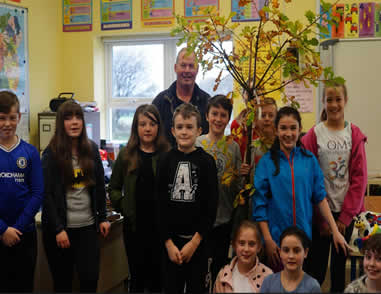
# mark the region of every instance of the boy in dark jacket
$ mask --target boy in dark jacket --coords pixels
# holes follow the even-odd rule
[[[176,139],[177,147],[165,154],[159,164],[158,179],[159,186],[158,190],[159,196],[160,221],[161,235],[167,251],[165,266],[164,288],[166,293],[182,293],[186,284],[186,292],[202,293],[205,289],[205,276],[207,268],[207,256],[205,250],[204,240],[211,229],[216,217],[218,194],[217,170],[214,159],[201,148],[195,146],[196,138],[201,134],[201,119],[199,111],[193,105],[184,103],[174,111],[172,133]]]

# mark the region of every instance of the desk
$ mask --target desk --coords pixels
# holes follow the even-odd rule
[[[367,191],[366,195],[369,196],[370,192],[369,193],[370,189],[370,185],[381,185],[381,177],[374,177],[372,178],[368,178],[367,185]]]
[[[102,293],[111,291],[124,285],[124,281],[128,278],[128,265],[123,240],[123,219],[119,219],[111,223],[110,233],[106,239],[100,236],[100,272],[97,292]],[[53,283],[50,271],[49,270],[47,261],[42,241],[42,237],[40,215],[36,215],[37,229],[38,252],[35,276],[34,292],[44,293],[53,292]],[[78,279],[74,276],[73,287],[73,292],[79,292],[79,284]]]

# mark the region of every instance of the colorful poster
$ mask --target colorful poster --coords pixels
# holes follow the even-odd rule
[[[174,17],[175,9],[173,0],[141,0],[142,8],[142,20],[143,26],[149,26],[147,27],[156,26],[170,26],[174,24]]]
[[[381,37],[381,3],[375,3],[375,31],[374,36],[377,37]]]
[[[286,85],[285,88],[285,95],[290,98],[293,97],[300,105],[299,112],[307,113],[308,112],[313,112],[313,86],[307,81],[306,80],[306,85],[302,82],[292,82]],[[307,85],[308,87],[305,86]]]
[[[332,27],[331,37],[334,38],[343,38],[344,36],[344,4],[336,4],[333,8],[333,10],[332,15],[338,19],[338,22],[334,25]]]
[[[356,3],[348,3],[350,4],[345,4],[345,8],[344,19],[345,27],[344,34],[345,38],[357,38],[359,35],[358,31],[359,15],[358,4]]]
[[[320,21],[320,25],[327,28],[328,32],[328,34],[322,34],[321,38],[323,39],[327,39],[331,38],[332,31],[332,27],[331,26],[328,22],[331,18],[331,11],[330,11],[327,13],[323,13],[323,10],[321,6],[320,8],[320,12],[321,16]]]
[[[101,9],[100,7],[101,15],[101,30],[107,30],[128,29],[132,29],[132,0],[101,0]]]
[[[231,10],[236,13],[234,17],[233,15],[232,21],[234,22],[253,21],[259,21],[260,19],[259,12],[263,7],[265,3],[265,0],[254,0],[246,5],[242,7],[238,6],[239,0],[231,0]]]
[[[92,0],[63,0],[63,31],[65,32],[92,31]]]
[[[368,3],[360,3],[359,6],[359,37],[372,37],[374,36],[375,22],[374,15],[375,17],[374,10],[375,6],[374,3],[366,2]]]
[[[184,5],[185,17],[188,18],[188,21],[201,22],[205,19],[205,15],[202,13],[201,9],[208,6],[212,6],[216,8],[217,12],[219,11],[219,0],[184,0]]]

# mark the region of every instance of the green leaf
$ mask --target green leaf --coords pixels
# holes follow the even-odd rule
[[[341,84],[339,85],[344,85],[346,81],[343,77],[337,76],[339,77],[336,77],[333,79],[334,83]]]
[[[309,23],[313,23],[315,19],[315,14],[310,10],[308,10],[305,14],[306,18],[308,19]]]
[[[254,119],[254,112],[251,111],[249,114],[248,113],[246,125],[249,126],[251,125]]]
[[[321,1],[321,7],[324,13],[329,12],[332,6],[332,4],[325,2],[322,0]]]
[[[319,43],[319,42],[316,38],[312,38],[309,43],[313,46],[317,46]]]
[[[283,21],[288,21],[289,19],[285,14],[281,13],[279,15],[279,19]]]

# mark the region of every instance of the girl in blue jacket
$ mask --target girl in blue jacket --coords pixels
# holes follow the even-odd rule
[[[312,217],[313,205],[318,205],[319,209],[331,228],[336,249],[340,246],[346,251],[347,244],[337,227],[326,200],[326,192],[324,186],[323,174],[315,157],[301,146],[299,138],[302,127],[300,114],[296,109],[286,106],[279,110],[275,120],[276,138],[269,152],[264,155],[260,161],[255,174],[254,183],[256,189],[253,204],[253,219],[258,222],[264,238],[266,255],[270,266],[274,271],[278,271],[282,268],[279,255],[279,241],[281,233],[288,227],[294,225],[306,232],[307,236],[311,239],[312,231]]]

